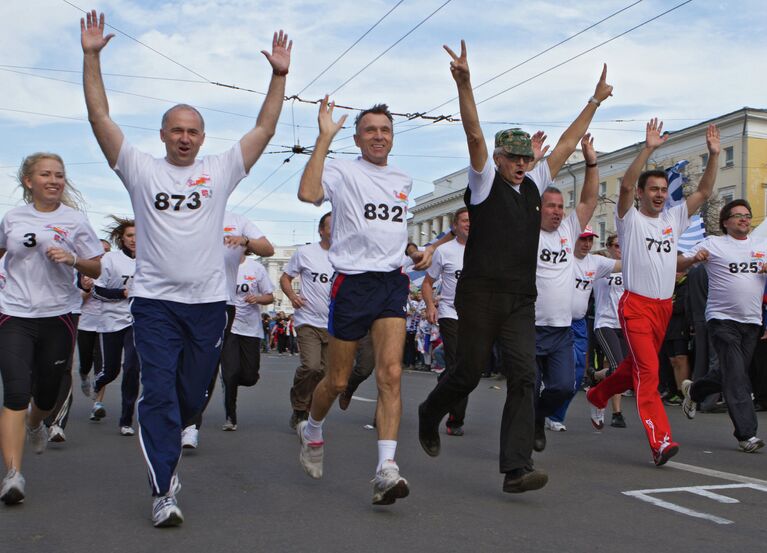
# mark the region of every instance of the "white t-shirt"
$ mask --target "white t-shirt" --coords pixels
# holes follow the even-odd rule
[[[626,290],[653,299],[667,299],[672,297],[674,291],[678,241],[681,235],[689,226],[689,220],[686,201],[665,210],[656,218],[645,216],[632,206],[621,219],[616,215],[616,225],[622,252],[624,286]]]
[[[5,255],[0,260],[0,293],[1,295],[5,287],[7,281],[5,267]]]
[[[571,306],[573,290],[574,273],[573,269],[575,257],[574,253],[575,243],[581,231],[581,226],[576,212],[574,211],[564,219],[556,230],[548,232],[540,230],[538,245],[538,255],[536,271],[536,283],[538,294],[535,305],[536,317],[536,326],[569,327],[572,321],[572,310]]]
[[[575,262],[573,270],[575,285],[575,291],[572,297],[572,320],[578,320],[583,319],[586,315],[589,300],[595,282],[610,275],[615,267],[616,261],[599,255],[588,254],[582,259],[575,258]]]
[[[683,255],[691,258],[701,249],[708,250],[709,256],[705,266],[708,276],[708,297],[705,314],[706,320],[719,319],[762,325],[762,302],[767,275],[759,273],[767,259],[767,239],[747,236],[745,240],[739,240],[727,235],[709,237],[699,243],[689,252]]]
[[[264,236],[263,232],[253,223],[243,216],[226,210],[224,217],[224,223],[223,232],[224,236],[246,236],[251,239],[258,239]],[[234,293],[236,285],[236,281],[241,257],[245,250],[245,247],[238,247],[234,248],[224,245],[224,259],[226,278],[226,287],[229,292],[229,297],[226,304],[234,305]]]
[[[304,306],[294,311],[295,328],[306,325],[327,330],[329,310],[330,293],[334,276],[334,272],[329,257],[329,250],[325,250],[318,242],[299,247],[284,268],[284,272],[291,277],[299,277],[301,285],[300,295],[305,301]]]
[[[78,330],[93,332],[98,332],[100,325],[101,307],[104,303],[95,299],[91,294],[82,299],[80,310],[80,316],[78,320]]]
[[[0,297],[0,312],[7,315],[31,318],[58,316],[79,309],[81,301],[80,290],[74,286],[75,270],[67,264],[56,263],[47,258],[46,251],[52,247],[62,248],[84,259],[99,257],[104,253],[102,245],[84,214],[62,204],[53,212],[38,212],[31,203],[8,211],[0,224],[0,248],[6,249],[6,285]]]
[[[99,278],[94,282],[94,286],[110,289],[126,289],[130,290],[135,271],[136,261],[121,250],[114,250],[106,253],[102,259],[102,272]],[[90,299],[88,303],[101,303],[100,309],[101,313],[97,330],[101,333],[115,332],[125,328],[133,323],[129,302],[127,298],[119,300],[102,300],[95,296]]]
[[[620,322],[618,316],[618,304],[624,292],[623,280],[623,276],[621,272],[611,273],[607,276],[596,280],[593,285],[595,300],[595,321],[594,328],[610,328],[617,329],[621,328]]]
[[[355,160],[326,160],[322,177],[324,198],[332,204],[332,243],[329,254],[330,260],[336,272],[347,274],[357,274],[370,271],[387,272],[400,268],[404,251],[408,240],[407,229],[408,198],[412,187],[412,179],[402,171],[390,165],[380,166],[370,163],[360,157]]]
[[[489,197],[496,174],[496,168],[492,156],[489,156],[481,172],[477,172],[470,166],[468,170],[468,185],[471,192],[471,196],[470,201],[473,206],[481,203]],[[547,161],[544,160],[536,165],[534,169],[525,175],[533,180],[538,188],[540,195],[544,190],[552,181],[549,167]],[[520,192],[520,185],[514,185],[509,183],[509,186],[517,192]]]
[[[454,305],[455,293],[457,282],[463,267],[463,260],[465,245],[454,239],[438,247],[432,258],[432,263],[426,273],[435,281],[441,278],[442,283],[438,307],[438,318],[447,318],[454,319],[458,318]]]
[[[263,326],[261,316],[261,306],[257,304],[249,304],[244,300],[248,294],[261,295],[273,293],[273,286],[263,265],[252,258],[246,258],[239,267],[236,283],[236,292],[235,299],[236,313],[231,330],[232,334],[260,338],[264,338]]]
[[[239,181],[246,176],[239,142],[222,154],[202,157],[189,166],[179,167],[139,151],[124,140],[114,169],[124,184],[130,196],[135,216],[137,249],[135,278],[131,296],[193,304],[224,301],[229,297],[225,279],[223,237],[224,214],[228,198]]]

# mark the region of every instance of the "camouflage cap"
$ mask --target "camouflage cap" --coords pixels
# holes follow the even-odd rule
[[[534,156],[531,139],[530,135],[518,128],[513,128],[500,131],[495,135],[495,148],[502,148],[507,155],[518,155],[533,158]]]

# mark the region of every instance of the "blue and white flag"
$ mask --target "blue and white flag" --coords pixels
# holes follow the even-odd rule
[[[681,173],[690,162],[686,160],[681,160],[672,167],[665,170],[668,182],[668,195],[666,203],[666,207],[672,207],[681,203],[684,199],[683,189],[685,183],[689,180]]]
[[[683,232],[678,242],[678,253],[685,253],[689,251],[706,237],[704,223],[700,215],[696,214],[690,219],[691,223],[689,227]]]

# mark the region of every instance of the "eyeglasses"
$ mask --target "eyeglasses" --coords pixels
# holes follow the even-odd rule
[[[618,243],[614,243],[609,246],[611,247],[620,248],[620,244]]]
[[[750,214],[736,213],[735,214],[731,214],[728,218],[733,218],[737,220],[750,220],[752,219],[752,215]]]

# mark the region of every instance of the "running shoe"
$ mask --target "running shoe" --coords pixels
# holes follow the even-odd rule
[[[539,452],[544,451],[546,446],[545,423],[545,419],[543,418],[536,417],[535,423],[534,434],[534,442],[533,447],[534,451]]]
[[[653,452],[653,460],[656,466],[661,466],[665,464],[671,458],[678,453],[679,449],[679,445],[675,442],[663,442],[658,450]]]
[[[696,414],[696,402],[693,401],[690,393],[693,382],[687,379],[682,382],[681,391],[683,396],[682,409],[685,415],[689,419],[693,419]]]
[[[135,435],[135,430],[130,426],[121,426],[120,430],[120,434],[123,436],[131,436]]]
[[[171,527],[180,525],[183,521],[183,515],[177,504],[175,495],[172,491],[163,496],[153,498],[152,519],[153,525],[158,528],[165,527]]]
[[[89,375],[80,375],[81,381],[81,390],[84,395],[88,398],[92,398],[93,390],[93,386]]]
[[[545,420],[545,428],[551,431],[558,432],[562,432],[567,430],[566,426],[562,423],[558,421],[555,421],[547,417]]]
[[[503,485],[503,491],[507,493],[520,493],[537,490],[545,486],[548,481],[548,476],[546,472],[534,469],[534,468],[527,466],[528,467],[518,468],[505,473]]]
[[[747,440],[739,441],[738,444],[741,450],[746,453],[753,453],[765,446],[764,441],[754,436]]]
[[[297,432],[301,445],[301,449],[299,459],[301,465],[306,473],[313,478],[318,479],[322,477],[323,469],[324,441],[316,442],[308,442],[305,437],[304,431],[309,421],[300,421],[297,426]]]
[[[340,394],[338,398],[338,402],[340,410],[347,410],[350,404],[353,394],[352,392],[346,390]]]
[[[631,389],[624,391],[621,395],[624,397],[634,397],[634,391]]]
[[[4,478],[0,487],[0,500],[9,506],[23,502],[25,495],[25,479],[15,468],[11,468]]]
[[[182,430],[181,438],[181,442],[182,448],[187,449],[195,449],[198,447],[199,439],[199,434],[198,430],[194,425],[190,425]]]
[[[668,406],[673,406],[682,405],[683,401],[683,397],[676,393],[672,393],[674,394],[669,394],[663,399],[663,403]]]
[[[446,426],[446,434],[451,436],[455,436],[459,437],[464,435],[464,431],[462,426]]]
[[[605,409],[603,408],[600,409],[592,404],[590,404],[590,417],[593,427],[597,430],[601,431],[604,427],[604,419]]]
[[[373,494],[372,503],[375,505],[388,505],[392,504],[398,499],[406,498],[409,494],[409,489],[407,481],[400,475],[398,465],[392,460],[386,460],[371,482],[373,483]]]
[[[225,423],[222,426],[222,430],[225,431],[236,431],[237,429],[237,424],[232,422],[231,419],[227,419]]]
[[[289,423],[291,429],[295,430],[299,422],[303,421],[308,419],[308,412],[301,410],[293,410]]]
[[[616,428],[626,428],[626,424],[625,419],[621,412],[614,412],[612,415],[610,426]]]
[[[27,427],[27,433],[30,444],[35,452],[38,454],[42,454],[46,448],[48,439],[48,430],[44,423],[41,421],[37,427],[33,429]]]
[[[94,402],[93,408],[92,408],[90,416],[90,421],[99,421],[106,416],[106,411],[104,406],[102,402]]]
[[[48,441],[51,442],[61,443],[66,441],[66,437],[64,432],[62,428],[56,424],[52,424],[48,430],[49,434]]]
[[[438,429],[439,427],[439,421],[435,424],[428,421],[424,413],[424,405],[423,403],[418,406],[419,424],[419,441],[422,447],[427,454],[432,457],[438,456],[440,452],[440,438]]]

